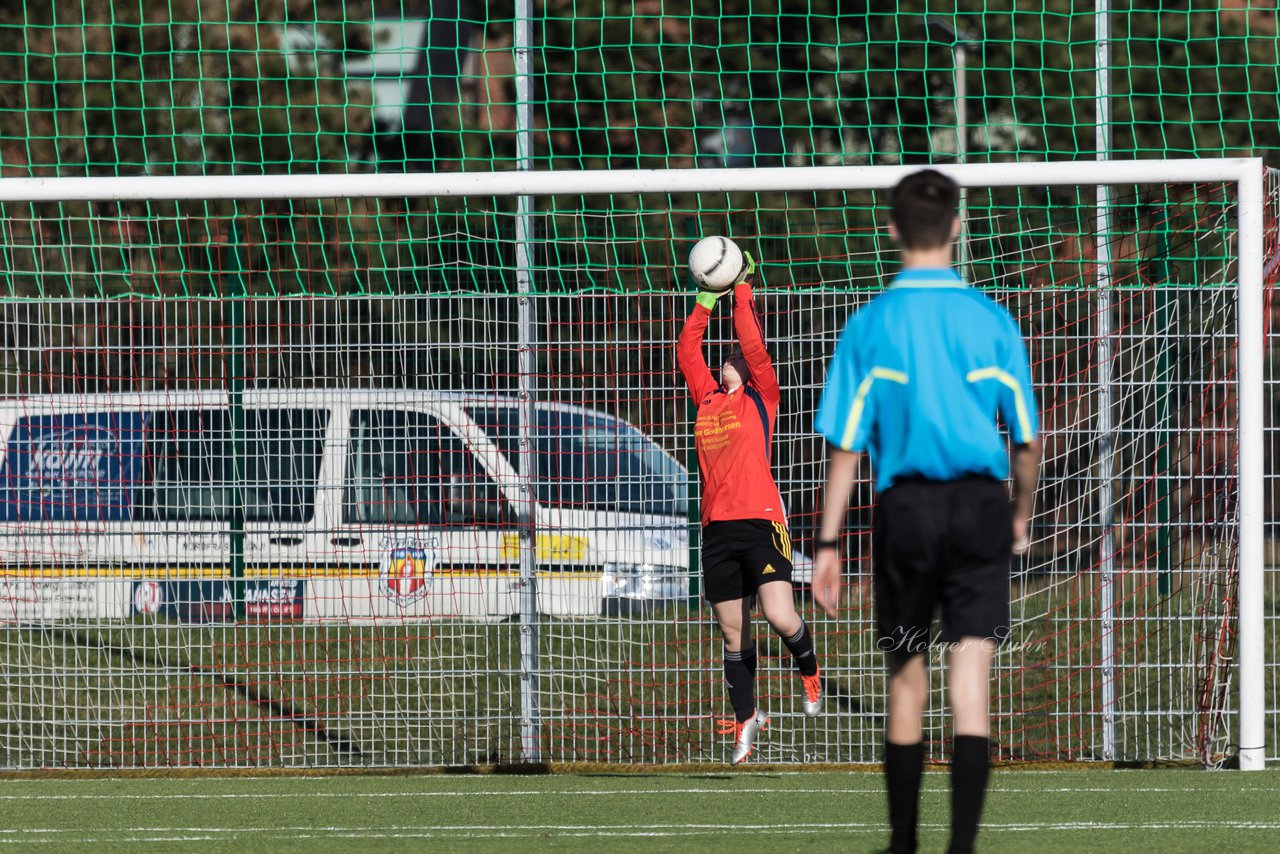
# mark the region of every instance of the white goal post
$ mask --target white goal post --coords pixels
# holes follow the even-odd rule
[[[1265,631],[1264,430],[1265,426],[1264,225],[1265,170],[1261,158],[937,165],[933,167],[955,179],[963,187],[1086,186],[1215,182],[1236,186],[1238,286],[1236,308],[1238,531],[1238,654],[1239,766],[1242,771],[1264,769],[1266,753]],[[131,200],[295,199],[518,196],[880,190],[888,188],[920,166],[835,166],[744,169],[492,172],[434,174],[0,178],[0,203]],[[522,720],[526,760],[538,760],[538,710],[527,708]],[[525,661],[528,679],[536,679],[536,664]],[[521,537],[521,549],[534,549],[533,539]]]

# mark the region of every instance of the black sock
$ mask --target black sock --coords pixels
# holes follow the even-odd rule
[[[923,742],[907,745],[898,745],[886,741],[884,768],[888,792],[889,817],[891,828],[890,854],[914,854],[917,848],[917,828],[919,797],[922,779],[924,754]]]
[[[754,673],[756,665],[756,653],[754,642],[751,647],[738,651],[725,650],[723,663],[725,676],[731,702],[734,709],[736,720],[741,723],[750,719],[755,712],[754,687]]]
[[[981,818],[989,773],[989,739],[985,737],[957,735],[954,740],[951,775],[951,839],[947,854],[971,854]]]
[[[818,665],[814,649],[813,641],[806,625],[802,619],[800,629],[792,636],[782,638],[785,644],[792,654],[799,672],[804,676],[812,676],[818,672]]]

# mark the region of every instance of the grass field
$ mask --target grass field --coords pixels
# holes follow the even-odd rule
[[[873,772],[784,772],[713,769],[691,773],[586,773],[535,775],[338,776],[37,779],[0,779],[0,847],[7,849],[186,852],[304,850],[310,854],[330,852],[433,850],[460,852],[501,850],[734,852],[831,851],[873,852],[887,843],[880,774]],[[998,770],[993,776],[979,850],[986,852],[1206,852],[1273,852],[1280,843],[1280,772],[1073,769],[1064,771]],[[927,773],[922,806],[922,853],[945,849],[948,792],[946,772]]]

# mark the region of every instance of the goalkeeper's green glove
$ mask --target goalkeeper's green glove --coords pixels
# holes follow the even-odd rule
[[[700,290],[696,299],[697,303],[712,312],[718,300],[730,292],[733,288],[729,288],[723,291],[717,292],[706,290]],[[735,284],[741,284],[754,276],[756,262],[749,252],[743,251],[744,265]]]
[[[707,290],[699,290],[696,300],[697,304],[703,306],[709,311],[713,311],[718,300],[729,291],[715,292]]]

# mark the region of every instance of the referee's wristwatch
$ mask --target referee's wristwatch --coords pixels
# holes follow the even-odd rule
[[[830,549],[839,551],[839,541],[838,537],[833,539],[823,539],[819,537],[814,539],[814,550],[815,554],[825,549]]]

